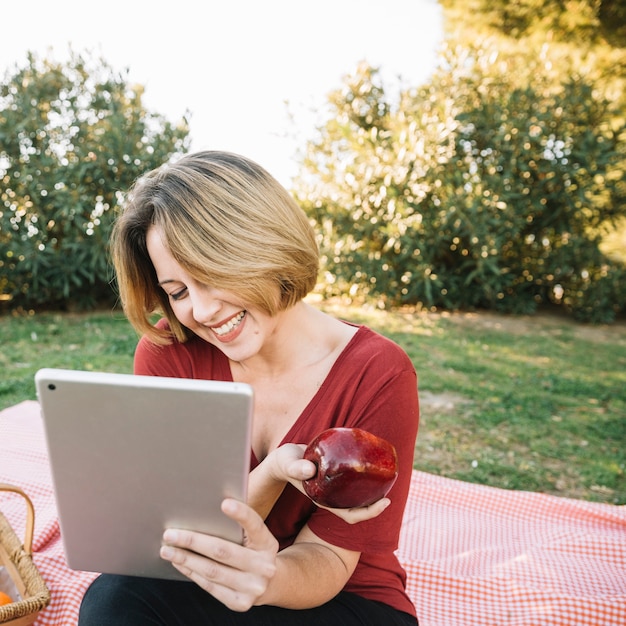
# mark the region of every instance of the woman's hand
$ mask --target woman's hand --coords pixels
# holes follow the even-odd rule
[[[311,478],[316,474],[317,468],[314,463],[303,458],[306,445],[302,444],[297,444],[289,443],[280,446],[269,453],[262,463],[268,464],[269,473],[273,479],[279,482],[290,483],[301,491],[301,481]]]
[[[264,462],[268,462],[273,479],[277,481],[289,482],[300,491],[306,495],[301,481],[314,477],[318,469],[313,462],[303,459],[303,455],[306,448],[305,444],[286,444],[279,447],[269,454]],[[349,524],[353,524],[371,519],[381,514],[391,502],[388,498],[383,498],[366,507],[342,509],[323,507],[332,512]]]
[[[278,550],[278,543],[257,513],[246,504],[233,499],[225,499],[222,504],[222,512],[240,524],[244,532],[244,543],[240,545],[214,536],[192,531],[172,529],[166,530],[163,537],[164,544],[161,549],[161,557],[170,562],[182,573],[228,607],[235,611],[245,611],[252,607],[265,592],[276,571],[276,557]]]
[[[286,444],[270,452],[249,474],[247,502],[259,515],[262,519],[266,519],[288,483],[293,483],[299,489],[301,481],[314,475],[316,471],[315,464],[302,459],[305,447],[294,444]]]
[[[174,565],[180,572],[234,611],[245,611],[259,602],[266,592],[277,570],[278,543],[265,524],[262,518],[251,506],[233,499],[225,499],[222,504],[222,511],[242,527],[244,535],[243,546],[212,535],[185,530],[167,529],[164,534],[160,556]],[[302,450],[298,451],[299,446],[289,447],[276,456],[277,467],[303,492],[302,483],[296,476],[311,477],[309,461],[302,462]],[[381,513],[390,502],[385,498],[367,507],[348,509],[328,509],[348,523],[355,523],[373,518]]]
[[[387,498],[383,498],[366,507],[351,508],[349,509],[343,509],[324,507],[317,505],[321,508],[328,510],[349,524],[354,524],[374,518],[381,514],[389,505],[391,501]]]

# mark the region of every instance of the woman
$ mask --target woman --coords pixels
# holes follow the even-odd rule
[[[85,594],[80,615],[80,625],[268,624],[417,625],[414,609],[404,590],[405,574],[394,555],[410,482],[418,416],[416,373],[408,357],[397,345],[367,328],[337,320],[303,301],[316,284],[319,263],[315,234],[306,216],[283,187],[258,165],[241,156],[220,152],[201,152],[160,167],[137,182],[113,231],[112,250],[123,306],[131,323],[142,336],[135,354],[136,374],[242,381],[251,385],[255,393],[248,503],[225,499],[222,511],[242,525],[245,539],[242,547],[212,536],[176,529],[165,530],[161,556],[189,578],[190,583],[102,575]],[[392,442],[399,456],[399,476],[389,496],[367,508],[343,511],[318,508],[303,492],[301,481],[314,475],[317,468],[302,458],[305,445],[327,427],[360,427]],[[165,315],[155,326],[151,321],[155,310]]]

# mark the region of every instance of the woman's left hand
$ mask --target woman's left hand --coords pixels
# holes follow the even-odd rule
[[[173,529],[166,530],[163,537],[164,544],[161,550],[161,557],[169,561],[182,573],[234,611],[246,611],[254,605],[265,592],[276,571],[276,557],[278,550],[278,543],[257,513],[245,503],[227,498],[222,504],[222,511],[231,518],[240,524],[244,532],[243,546],[215,536],[192,531]]]
[[[381,514],[389,505],[391,501],[387,498],[383,498],[368,506],[355,508],[343,509],[324,507],[317,505],[321,508],[325,508],[349,524],[354,524],[374,518]]]
[[[316,468],[313,463],[302,458],[306,446],[299,444],[285,444],[271,453],[271,462],[273,466],[273,476],[278,480],[289,482],[300,491],[306,495],[302,485],[302,481],[315,476]],[[333,513],[348,523],[353,524],[371,519],[381,514],[391,502],[388,498],[383,498],[368,506],[364,507],[346,509],[328,508]]]
[[[306,495],[301,481],[314,477],[317,469],[314,463],[302,458],[307,445],[289,443],[281,446],[272,451],[253,472],[259,472],[263,469],[274,485],[278,483],[282,487],[285,483],[289,483]],[[391,502],[387,497],[382,499],[366,507],[343,509],[329,508],[329,510],[348,523],[353,524],[371,519],[381,514]],[[269,483],[266,481],[258,483],[252,488],[253,483],[249,483],[249,501],[255,504],[254,508],[261,514],[267,515],[274,504],[275,498],[269,503],[262,498],[269,493]],[[276,493],[276,498],[280,495],[280,491]]]

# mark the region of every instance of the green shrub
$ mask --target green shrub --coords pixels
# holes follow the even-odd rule
[[[318,138],[310,143],[304,165],[307,171],[297,184],[297,198],[320,226],[326,294],[360,294],[390,305],[406,304],[455,309],[487,308],[516,313],[532,313],[541,303],[563,305],[580,319],[608,321],[623,308],[623,290],[618,284],[622,268],[599,252],[600,232],[625,214],[624,172],[619,130],[608,125],[612,114],[609,103],[593,94],[593,86],[578,77],[554,86],[537,75],[532,86],[526,85],[512,66],[492,65],[478,54],[474,59],[468,53],[455,59],[426,86],[404,92],[395,111],[387,100],[376,70],[362,65],[330,99],[332,111]]]
[[[112,223],[123,193],[141,173],[160,164],[173,154],[186,150],[187,127],[183,123],[177,128],[158,115],[146,111],[142,104],[142,87],[128,85],[123,75],[117,74],[103,61],[95,64],[76,54],[65,64],[39,59],[31,54],[25,67],[16,69],[0,86],[0,293],[5,305],[13,307],[63,307],[88,308],[98,303],[115,301],[116,295],[110,284],[112,276],[108,261],[107,244]]]

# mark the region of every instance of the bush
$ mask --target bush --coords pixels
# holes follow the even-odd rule
[[[601,229],[625,214],[623,156],[620,152],[620,130],[610,128],[610,104],[594,95],[592,86],[579,77],[553,86],[536,76],[532,86],[524,85],[511,66],[491,65],[485,79],[485,58],[478,56],[455,58],[429,85],[402,93],[396,112],[387,101],[376,70],[363,65],[330,100],[333,110],[318,139],[310,143],[305,165],[308,174],[297,182],[297,197],[320,226],[327,294],[360,294],[390,305],[407,304],[456,309],[488,308],[517,313],[532,313],[540,303],[562,304],[582,319],[605,321],[623,308],[623,296],[617,282],[622,270],[599,251]]]
[[[75,53],[66,65],[29,55],[26,66],[15,70],[0,86],[0,293],[5,303],[12,307],[67,307],[88,308],[99,303],[114,303],[116,296],[111,286],[112,273],[109,266],[107,247],[110,231],[122,194],[140,174],[160,164],[173,154],[186,149],[188,131],[184,122],[177,128],[160,116],[146,111],[142,106],[142,87],[128,85],[123,75],[115,73],[104,61],[95,63]]]

